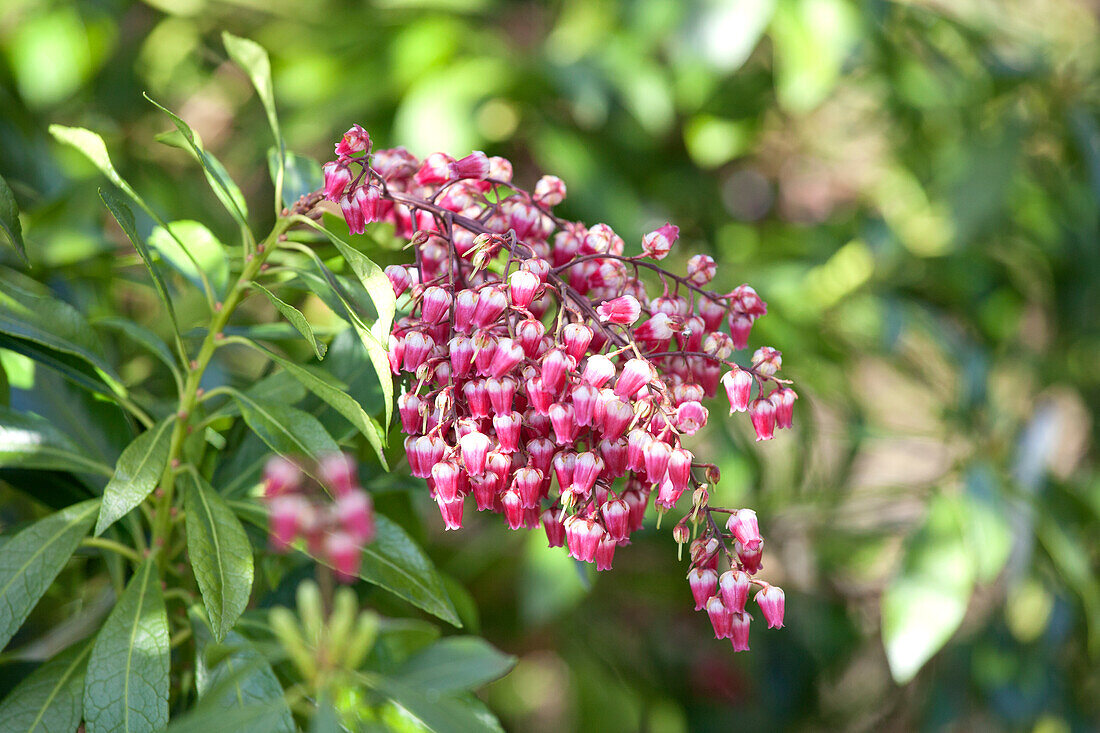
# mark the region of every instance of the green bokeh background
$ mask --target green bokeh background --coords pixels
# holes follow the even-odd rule
[[[90,127],[104,135],[119,170],[160,212],[204,222],[230,242],[235,230],[186,154],[153,140],[170,125],[140,94],[145,91],[184,117],[245,190],[258,231],[270,222],[266,119],[245,77],[225,60],[221,30],[256,39],[271,52],[278,105],[290,149],[323,160],[351,122],[364,124],[380,146],[403,145],[418,154],[479,150],[510,157],[523,184],[553,172],[570,186],[564,216],[612,225],[637,252],[641,234],[669,219],[681,227],[678,268],[695,252],[711,252],[719,262],[718,288],[752,283],[770,305],[752,340],[779,348],[800,395],[795,430],[755,446],[745,419],[725,421],[718,403],[697,451],[723,469],[714,504],[755,506],[768,542],[764,575],[787,589],[788,629],[753,632],[751,654],[734,655],[695,611],[668,531],[650,530],[617,557],[614,573],[581,577],[564,555],[479,516],[444,538],[437,518],[424,511],[425,543],[456,584],[456,601],[488,640],[521,658],[517,669],[482,695],[510,730],[687,731],[759,726],[769,729],[1090,730],[1100,721],[1100,477],[1095,449],[1100,376],[1100,24],[1089,0],[703,0],[429,1],[7,0],[0,9],[0,172],[16,192],[35,276],[59,287],[110,267],[124,249],[95,192],[103,179],[86,161],[47,137],[49,122]],[[122,373],[139,385],[151,367],[138,361]],[[400,262],[400,251],[380,251],[379,261]]]

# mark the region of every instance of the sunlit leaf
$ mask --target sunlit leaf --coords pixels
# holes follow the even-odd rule
[[[181,479],[186,488],[186,529],[188,553],[216,640],[221,641],[233,626],[248,604],[253,580],[253,564],[252,547],[240,522],[218,493],[203,479],[188,471]]]
[[[325,343],[316,339],[313,330],[305,316],[295,307],[285,302],[269,290],[258,283],[252,283],[252,287],[263,293],[279,311],[302,335],[310,343],[319,359],[323,359],[327,350]]]
[[[246,201],[238,186],[228,175],[221,163],[211,154],[204,149],[192,130],[181,118],[151,98],[148,94],[144,94],[145,98],[169,117],[185,141],[192,154],[201,165],[211,187],[218,199],[234,219],[244,230],[248,229]]]
[[[117,462],[114,474],[104,490],[103,503],[95,529],[95,535],[99,536],[117,520],[139,505],[153,490],[160,480],[168,460],[173,423],[172,419],[166,419],[139,435],[122,453]]]
[[[940,495],[933,500],[925,523],[909,543],[901,571],[885,590],[882,599],[882,636],[891,673],[899,685],[910,681],[925,663],[950,639],[964,617],[974,584],[974,565],[965,540],[961,523],[962,507],[956,498]]]
[[[173,221],[165,227],[159,226],[154,228],[149,238],[149,243],[170,265],[198,287],[202,288],[203,278],[199,271],[204,272],[217,296],[225,295],[229,279],[229,262],[224,246],[204,224],[190,220]]]
[[[86,673],[84,693],[85,720],[88,733],[128,733],[160,730],[168,724],[169,673],[169,628],[155,557],[150,557],[135,573],[96,637]]]

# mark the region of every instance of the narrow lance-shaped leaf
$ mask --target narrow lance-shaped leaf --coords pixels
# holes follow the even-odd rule
[[[449,697],[418,690],[396,680],[375,675],[361,674],[360,679],[399,706],[425,728],[433,733],[473,733],[481,731],[501,731],[499,722],[482,707],[467,704],[461,697]]]
[[[26,263],[27,259],[22,233],[18,209],[13,193],[4,178],[0,175],[0,229],[4,232],[11,244]]]
[[[444,694],[477,688],[508,673],[516,663],[515,657],[502,653],[482,639],[475,637],[449,637],[416,654],[391,675],[398,681],[412,688]]]
[[[92,645],[88,639],[70,647],[39,667],[13,689],[0,705],[0,720],[4,731],[35,733],[48,733],[52,731],[75,731],[83,716],[83,693],[85,672]]]
[[[121,385],[121,380],[103,356],[99,341],[83,316],[69,304],[54,297],[46,287],[22,274],[6,268],[0,268],[0,332],[11,336],[81,360],[98,370],[108,386],[125,395],[125,390]]]
[[[0,547],[0,649],[4,648],[69,559],[88,531],[99,507],[99,499],[92,499],[69,507],[40,520],[16,534]]]
[[[258,283],[252,283],[252,287],[260,291],[270,300],[273,305],[302,335],[311,345],[319,360],[323,359],[327,351],[326,343],[317,340],[310,324],[303,314],[293,306],[285,302],[269,290]]]
[[[230,58],[247,73],[264,107],[276,143],[278,162],[276,181],[277,200],[281,207],[281,200],[286,160],[286,148],[281,131],[276,110],[269,58],[265,49],[254,41],[236,36],[227,32],[222,32],[223,43]]]
[[[366,325],[358,310],[345,296],[344,289],[331,271],[328,270],[312,250],[308,250],[328,287],[326,290],[319,279],[304,272],[300,273],[310,288],[328,304],[337,306],[336,313],[341,314],[352,326],[364,347],[378,377],[382,389],[385,407],[385,419],[384,426],[388,426],[392,416],[393,402],[393,381],[385,346]],[[315,226],[312,221],[302,217],[302,221],[308,221]]]
[[[378,313],[378,320],[370,326],[369,332],[374,340],[363,339],[382,386],[386,407],[386,419],[384,424],[388,426],[392,415],[393,387],[385,346],[391,330],[396,311],[396,301],[392,286],[382,269],[365,255],[353,248],[329,230],[305,217],[299,217],[303,222],[326,235],[338,249],[369,295]]]
[[[132,733],[162,730],[168,722],[169,670],[169,627],[154,555],[138,569],[98,634],[89,660],[84,689],[84,715],[88,733]]]
[[[97,473],[109,476],[113,473],[112,468],[90,456],[66,435],[45,419],[36,415],[17,412],[0,406],[0,467],[71,471],[77,473]]]
[[[316,460],[325,455],[338,452],[339,447],[316,418],[308,413],[288,405],[255,398],[235,390],[230,393],[236,401],[246,422],[255,433],[276,452],[291,457],[304,455]]]
[[[171,111],[154,100],[143,92],[144,97],[155,106],[169,116],[175,126],[185,140],[191,151],[202,167],[209,183],[221,203],[240,226],[244,232],[248,232],[247,209],[244,197],[236,183],[229,177],[223,167],[204,149],[187,123]]]
[[[102,138],[96,133],[84,128],[69,127],[52,123],[49,127],[49,132],[59,141],[71,146],[83,154],[110,180],[161,227],[167,228],[167,224],[137,193],[120,175],[114,167]],[[214,297],[204,274],[203,287],[208,297]],[[177,240],[177,244],[186,251],[183,243]]]
[[[94,320],[95,326],[108,328],[120,332],[136,343],[142,346],[151,354],[157,357],[172,373],[178,384],[183,385],[183,376],[179,369],[179,365],[169,349],[157,335],[147,328],[133,321],[119,317],[105,317]]]
[[[388,466],[383,450],[382,431],[356,400],[339,387],[324,379],[319,375],[253,342],[241,339],[241,343],[246,343],[277,363],[311,392],[323,400],[350,422],[366,437],[376,452],[383,466],[388,470]]]
[[[173,328],[178,336],[180,331],[173,304],[163,279],[144,240],[140,237],[136,229],[133,213],[125,203],[115,193],[99,188],[100,197],[127,237],[140,255],[153,282],[154,288],[166,309],[172,322]]]
[[[196,709],[226,712],[246,710],[254,711],[256,715],[250,721],[253,729],[273,733],[291,733],[296,729],[280,683],[266,658],[246,638],[235,632],[228,632],[222,645],[213,642],[209,626],[199,610],[192,608],[190,615],[196,642],[195,680],[199,698]]]
[[[457,627],[461,627],[462,623],[436,569],[431,561],[400,526],[383,515],[375,513],[376,532],[375,539],[363,548],[358,577],[382,587],[418,607]]]
[[[97,537],[112,524],[137,506],[153,491],[161,477],[167,462],[170,449],[172,419],[168,418],[137,437],[122,453],[117,462],[114,474],[104,490],[103,504],[94,530]]]
[[[186,486],[186,528],[188,552],[216,640],[221,641],[236,622],[247,605],[251,591],[254,571],[251,545],[240,521],[222,498],[203,479],[189,472],[182,478]]]
[[[230,274],[230,266],[224,246],[204,224],[192,220],[178,220],[164,226],[155,226],[149,238],[149,242],[171,266],[200,288],[206,283],[220,297],[226,292]]]

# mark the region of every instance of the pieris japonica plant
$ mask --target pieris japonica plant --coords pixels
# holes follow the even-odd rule
[[[463,623],[437,569],[399,523],[376,510],[373,489],[390,467],[425,481],[442,529],[458,530],[470,510],[501,514],[510,528],[544,531],[548,544],[603,572],[643,526],[664,527],[690,558],[685,593],[735,651],[749,648],[751,595],[768,627],[783,626],[784,592],[761,577],[763,543],[755,512],[710,505],[719,468],[692,453],[692,437],[709,422],[708,401],[721,391],[731,414],[746,412],[759,441],[790,425],[796,394],[779,374],[781,354],[764,345],[736,364],[767,305],[748,284],[723,293],[710,289],[716,261],[697,253],[681,273],[663,265],[679,237],[670,223],[646,235],[635,255],[609,225],[567,221],[553,212],[567,195],[564,181],[545,175],[529,191],[514,181],[510,161],[476,152],[460,158],[436,152],[420,161],[403,148],[374,150],[368,132],[356,124],[335,144],[335,159],[320,166],[287,151],[280,133],[265,51],[250,41],[225,35],[227,53],[251,77],[276,137],[268,162],[275,190],[274,225],[256,237],[244,195],[186,122],[152,100],[175,129],[160,139],[195,159],[240,236],[236,246],[224,246],[200,221],[167,221],[115,170],[103,139],[87,129],[53,126],[53,136],[83,153],[110,181],[99,193],[132,254],[113,259],[101,299],[120,299],[141,278],[160,304],[156,318],[89,318],[32,270],[0,269],[0,355],[32,376],[0,408],[0,483],[54,510],[5,530],[0,548],[0,644],[7,659],[39,664],[0,704],[0,728],[16,730],[152,731],[170,727],[271,731],[373,727],[491,731],[497,723],[471,690],[507,672],[514,661],[474,636],[447,637],[382,617],[369,603],[378,593],[460,628]],[[407,263],[382,268],[342,236],[340,217],[354,236],[373,225],[405,247]],[[51,630],[40,601],[66,594],[77,631]],[[122,378],[121,360],[139,351],[156,358],[160,377]],[[13,242],[22,243],[10,192],[2,186],[0,217]],[[326,305],[333,317],[322,328],[295,305],[305,298]],[[99,425],[104,433],[92,440],[80,430]],[[443,681],[427,670],[454,669]]]
[[[225,35],[226,51],[252,80],[276,136],[268,161],[275,192],[274,223],[266,235],[256,236],[243,192],[185,122],[155,102],[173,131],[158,138],[195,159],[240,237],[233,247],[218,242],[215,222],[167,221],[115,169],[103,139],[88,129],[54,125],[53,137],[83,153],[107,179],[99,194],[118,227],[111,230],[120,248],[86,268],[0,267],[0,490],[5,498],[0,539],[0,674],[9,692],[0,703],[0,731],[157,731],[167,729],[261,731],[379,729],[500,730],[493,716],[471,691],[508,671],[515,661],[473,635],[438,640],[440,628],[423,620],[385,618],[374,610],[381,598],[391,614],[429,614],[459,630],[463,625],[440,572],[399,523],[376,511],[371,485],[388,469],[388,431],[394,400],[386,343],[393,325],[396,298],[382,269],[323,224],[320,165],[286,151],[277,120],[266,52],[252,41]],[[11,189],[0,179],[0,227],[30,263]],[[330,306],[338,325],[319,329],[294,304],[309,296]],[[441,667],[454,670],[442,680],[426,673]]]
[[[718,639],[730,638],[735,651],[748,650],[751,615],[745,608],[751,586],[768,627],[783,626],[784,592],[759,577],[764,546],[754,511],[710,506],[710,488],[720,475],[716,465],[695,459],[687,440],[709,421],[704,401],[723,387],[731,414],[748,411],[758,441],[773,439],[775,428],[790,428],[796,394],[779,375],[782,354],[766,345],[756,350],[749,364],[738,365],[730,357],[748,346],[754,321],[766,313],[766,304],[747,283],[723,294],[706,289],[718,269],[712,257],[694,254],[679,275],[661,265],[678,239],[678,228],[669,223],[644,236],[639,255],[625,255],[626,245],[609,225],[562,220],[553,210],[567,195],[564,181],[544,175],[530,192],[514,182],[511,162],[476,151],[459,159],[438,151],[420,161],[402,147],[374,151],[369,133],[356,124],[335,145],[336,159],[324,164],[324,199],[338,205],[352,234],[379,220],[392,223],[398,236],[408,239],[415,264],[385,269],[404,314],[388,337],[388,362],[404,385],[397,403],[411,474],[425,479],[447,529],[460,529],[468,502],[479,511],[502,513],[511,530],[543,528],[550,546],[566,546],[571,557],[609,571],[616,553],[642,525],[651,502],[659,518],[677,507],[690,489],[690,505],[671,531],[678,544],[690,544],[689,584],[698,610],[706,609]]]

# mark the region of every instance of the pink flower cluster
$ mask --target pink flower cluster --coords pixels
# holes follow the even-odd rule
[[[783,589],[753,577],[762,568],[763,539],[760,535],[756,513],[750,509],[741,509],[731,513],[726,524],[727,535],[723,535],[710,514],[724,510],[710,509],[707,516],[708,524],[707,531],[693,541],[690,548],[692,568],[687,575],[696,610],[706,610],[718,639],[729,638],[735,651],[747,651],[749,630],[752,618],[745,608],[752,584],[761,588],[754,597],[770,629],[783,627],[785,597]],[[718,575],[719,564],[723,556],[729,569]],[[726,539],[732,540],[732,551],[727,548]]]
[[[511,529],[543,527],[551,547],[565,545],[572,557],[610,570],[615,553],[641,526],[651,498],[660,513],[673,509],[690,487],[695,517],[710,516],[704,479],[717,480],[717,468],[698,461],[683,441],[707,424],[709,412],[703,401],[724,387],[731,411],[748,411],[758,440],[772,439],[775,428],[790,427],[795,394],[779,376],[781,353],[763,346],[744,367],[729,360],[734,351],[746,348],[754,321],[767,312],[766,304],[748,284],[720,294],[704,289],[716,275],[716,263],[707,255],[693,255],[683,276],[659,266],[679,237],[678,227],[667,224],[643,237],[641,255],[625,255],[625,242],[606,224],[588,225],[559,218],[552,211],[567,195],[563,181],[544,175],[532,193],[513,185],[510,161],[476,152],[459,159],[437,152],[420,161],[403,148],[374,151],[364,130],[355,125],[336,147],[337,159],[325,165],[324,197],[339,204],[353,233],[371,221],[390,221],[413,249],[416,265],[387,267],[386,273],[407,315],[397,321],[388,344],[392,373],[408,377],[397,403],[412,475],[426,479],[448,530],[461,528],[468,496],[479,511],[502,513]],[[642,280],[648,272],[659,285]]]
[[[358,573],[362,548],[375,538],[375,526],[372,501],[368,493],[358,485],[354,460],[342,453],[323,458],[313,472],[321,482],[310,479],[301,467],[282,457],[274,457],[266,464],[264,476],[264,500],[268,508],[271,543],[277,551],[285,551],[299,538],[304,538],[310,553],[331,565],[339,580],[352,582]]]

